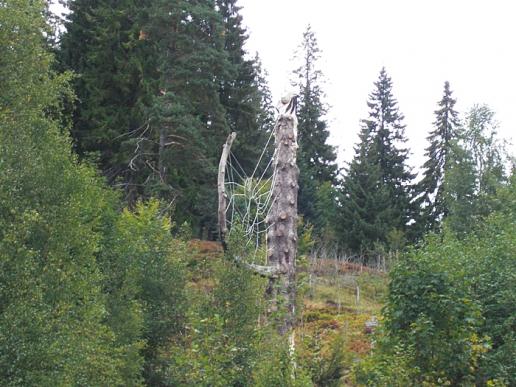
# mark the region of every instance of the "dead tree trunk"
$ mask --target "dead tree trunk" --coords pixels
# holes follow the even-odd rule
[[[275,152],[274,161],[275,169],[272,190],[272,205],[268,216],[266,220],[268,225],[267,240],[268,252],[267,250],[268,265],[264,266],[247,263],[240,257],[233,257],[236,262],[262,276],[269,278],[269,286],[267,291],[270,303],[270,312],[274,314],[277,324],[278,330],[281,335],[289,335],[292,352],[294,347],[294,340],[293,329],[295,325],[297,232],[297,212],[298,180],[299,170],[296,163],[297,139],[296,96],[282,98],[279,116],[274,128],[275,142]],[[231,134],[224,145],[219,167],[218,184],[219,206],[219,224],[221,237],[224,245],[224,238],[227,230],[226,221],[226,195],[224,187],[225,170],[230,148],[235,135]]]
[[[272,279],[269,287],[271,306],[272,311],[278,311],[280,320],[278,328],[280,334],[284,335],[291,331],[295,323],[296,284],[295,280],[297,245],[297,213],[298,179],[299,171],[296,162],[296,152],[297,148],[296,129],[297,122],[295,116],[288,114],[284,114],[279,117],[275,127],[275,144],[276,150],[275,154],[276,174],[274,181],[272,196],[273,200],[270,212],[267,221],[269,228],[267,235],[268,255],[268,265],[278,268],[281,274],[277,280]]]

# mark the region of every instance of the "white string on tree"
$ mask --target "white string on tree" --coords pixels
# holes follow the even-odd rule
[[[272,131],[252,171],[246,171],[232,152],[229,150],[224,179],[224,188],[226,199],[225,215],[228,226],[227,236],[231,236],[231,231],[237,226],[242,229],[246,245],[252,252],[250,259],[253,262],[265,260],[265,253],[260,255],[259,251],[266,251],[267,217],[270,211],[272,203],[272,189],[277,166],[274,161],[274,155],[268,156],[268,152],[273,136]]]
[[[229,255],[238,264],[270,280],[266,292],[269,302],[268,311],[272,314],[281,309],[284,313],[276,316],[278,332],[283,336],[288,335],[290,344],[289,351],[294,370],[295,366],[294,351],[295,343],[294,339],[296,291],[297,215],[298,180],[299,172],[296,161],[297,143],[297,119],[296,114],[297,96],[293,94],[282,98],[278,106],[278,117],[268,142],[274,136],[274,153],[264,170],[258,173],[261,161],[266,153],[267,145],[263,150],[257,165],[249,176],[229,150],[236,134],[232,133],[224,144],[219,164],[218,183],[218,197],[219,201],[218,212],[221,238],[226,251],[225,236],[239,227],[235,227],[240,222],[248,244],[253,244],[256,259],[261,256],[256,254],[262,244],[267,243],[264,256],[265,264],[248,262],[249,253],[245,251]],[[228,217],[232,227],[228,232]]]

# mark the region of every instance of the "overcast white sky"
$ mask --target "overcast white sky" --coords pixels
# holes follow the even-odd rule
[[[326,101],[331,107],[328,117],[330,123],[331,143],[339,146],[339,162],[349,161],[353,154],[352,146],[358,141],[359,120],[367,117],[366,101],[380,70],[383,65],[393,80],[393,92],[405,117],[406,131],[413,156],[411,161],[414,167],[420,165],[426,145],[425,139],[434,119],[433,113],[442,94],[444,81],[448,80],[457,100],[456,108],[463,113],[476,103],[486,103],[493,109],[500,124],[500,136],[511,139],[516,128],[516,2],[509,0],[426,0],[240,0],[241,11],[250,36],[247,47],[250,53],[258,52],[269,75],[269,80],[274,99],[278,99],[288,84],[289,75],[292,69],[291,58],[307,25],[311,24],[323,52],[320,67],[326,78]]]

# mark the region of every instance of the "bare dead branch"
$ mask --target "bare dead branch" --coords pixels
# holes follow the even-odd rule
[[[225,174],[227,161],[230,152],[231,146],[236,136],[236,132],[232,132],[228,137],[224,145],[223,144],[223,149],[219,164],[218,175],[218,180],[217,184],[218,190],[218,217],[220,233],[220,239],[225,247],[225,236],[227,232],[226,207],[226,200],[227,196],[225,190]]]
[[[240,266],[245,268],[262,277],[270,279],[277,279],[281,275],[285,273],[280,267],[272,266],[259,265],[250,263],[243,261],[241,257],[235,255],[234,259],[235,263]]]
[[[131,131],[124,133],[120,134],[122,135],[117,136],[114,138],[115,140],[126,136],[130,136],[145,127],[146,128],[142,134],[143,135],[149,128],[149,121],[147,121],[139,127]]]

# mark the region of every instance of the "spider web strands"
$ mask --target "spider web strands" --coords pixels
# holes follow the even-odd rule
[[[226,193],[226,195],[229,191],[229,202],[227,207],[225,211],[226,215],[226,221],[227,219],[227,212],[230,207],[232,208],[231,215],[231,219],[230,223],[232,226],[234,219],[233,220],[234,212],[234,200],[233,189],[234,187],[230,185],[229,188],[230,188]],[[233,169],[231,165],[231,158],[229,155],[228,160],[230,168],[225,170],[225,174],[231,176],[228,176],[231,182],[235,181],[234,180],[233,173]],[[225,189],[228,185],[226,177],[225,182]]]
[[[258,257],[258,252],[267,240],[266,235],[269,230],[268,217],[273,203],[272,192],[275,183],[277,165],[275,151],[257,178],[257,173],[260,169],[274,134],[272,131],[250,176],[246,172],[234,154],[230,150],[225,173],[225,190],[227,197],[227,202],[225,210],[227,222],[230,227],[228,234],[237,223],[242,227],[246,240],[245,247],[254,247],[252,258],[253,263]]]
[[[229,169],[232,173],[230,182],[235,182],[234,178],[233,173],[237,175],[240,180],[244,181],[248,177],[247,176],[244,170],[232,152],[230,152],[228,160],[229,160]],[[233,166],[233,161],[234,161],[236,165],[240,170],[240,172],[239,173],[238,169]]]
[[[260,164],[263,157],[266,152],[274,133],[275,132],[271,130],[267,141],[265,145],[257,162],[252,174],[251,173],[251,178],[253,178],[255,174],[258,169]],[[272,158],[269,162],[269,165],[272,160]],[[264,169],[267,170],[268,166]]]

